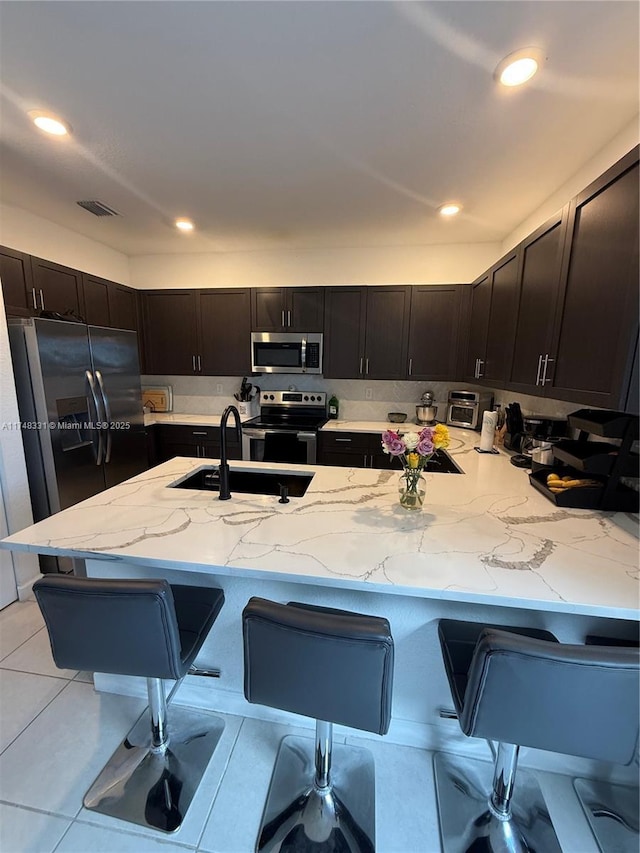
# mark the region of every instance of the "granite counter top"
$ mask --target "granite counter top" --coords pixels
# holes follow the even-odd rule
[[[481,455],[473,451],[479,434],[452,429],[451,453],[465,475],[427,474],[427,498],[423,511],[408,512],[398,504],[398,472],[318,466],[293,466],[234,461],[231,468],[315,473],[307,494],[284,505],[272,496],[234,494],[231,501],[218,501],[216,493],[166,487],[203,466],[202,459],[176,458],[5,539],[2,547],[58,555],[112,560],[215,574],[286,580],[317,585],[583,614],[638,620],[639,585],[637,519],[629,514],[558,508],[530,486],[526,472],[509,465],[507,454]]]

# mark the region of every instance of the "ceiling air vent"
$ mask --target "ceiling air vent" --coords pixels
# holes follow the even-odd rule
[[[95,200],[85,200],[83,201],[78,201],[77,204],[84,209],[98,217],[109,216],[115,216],[119,215],[118,213],[102,203]]]

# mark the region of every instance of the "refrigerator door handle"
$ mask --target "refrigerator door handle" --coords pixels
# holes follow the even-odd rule
[[[85,374],[93,399],[96,415],[96,421],[101,421],[101,413],[95,386],[93,374],[89,370],[85,370]],[[97,429],[98,437],[98,444],[96,456],[96,465],[99,466],[102,464],[103,450],[103,434],[100,427],[97,423],[93,429]]]
[[[109,463],[111,458],[112,442],[112,417],[107,395],[104,386],[103,378],[100,370],[95,370],[95,376],[99,386],[102,398],[106,424],[106,449],[104,459],[105,464]]]

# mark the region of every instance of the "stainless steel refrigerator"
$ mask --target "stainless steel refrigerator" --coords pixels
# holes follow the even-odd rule
[[[146,469],[148,461],[142,406],[137,340],[135,332],[46,319],[9,320],[9,333],[34,518],[38,521],[121,482]],[[71,570],[69,566],[49,558],[41,561],[42,570]]]

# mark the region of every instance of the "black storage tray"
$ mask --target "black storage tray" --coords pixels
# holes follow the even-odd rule
[[[635,435],[638,436],[638,417],[622,412],[608,410],[582,409],[568,415],[569,426],[592,434],[610,438],[623,438],[631,421],[635,422]]]
[[[619,448],[615,445],[604,442],[592,442],[573,440],[563,440],[556,443],[552,448],[554,457],[580,471],[594,474],[609,475],[618,457]],[[632,467],[628,473],[632,473]]]
[[[546,483],[548,474],[554,472],[561,476],[572,475],[577,479],[584,478],[583,473],[564,467],[559,467],[536,471],[529,475],[531,485],[558,507],[593,509],[613,511],[637,512],[640,506],[640,493],[622,484],[618,484],[615,489],[609,496],[605,505],[603,505],[606,481],[602,480],[601,485],[592,487],[576,487],[560,493],[551,492]]]
[[[575,479],[584,478],[582,473],[564,467],[560,468],[549,468],[529,474],[530,484],[556,505],[560,507],[566,507],[592,509],[599,509],[601,504],[604,491],[604,481],[598,486],[572,488],[560,493],[551,492],[547,485],[547,478],[549,474],[555,472],[560,476],[575,475]]]

